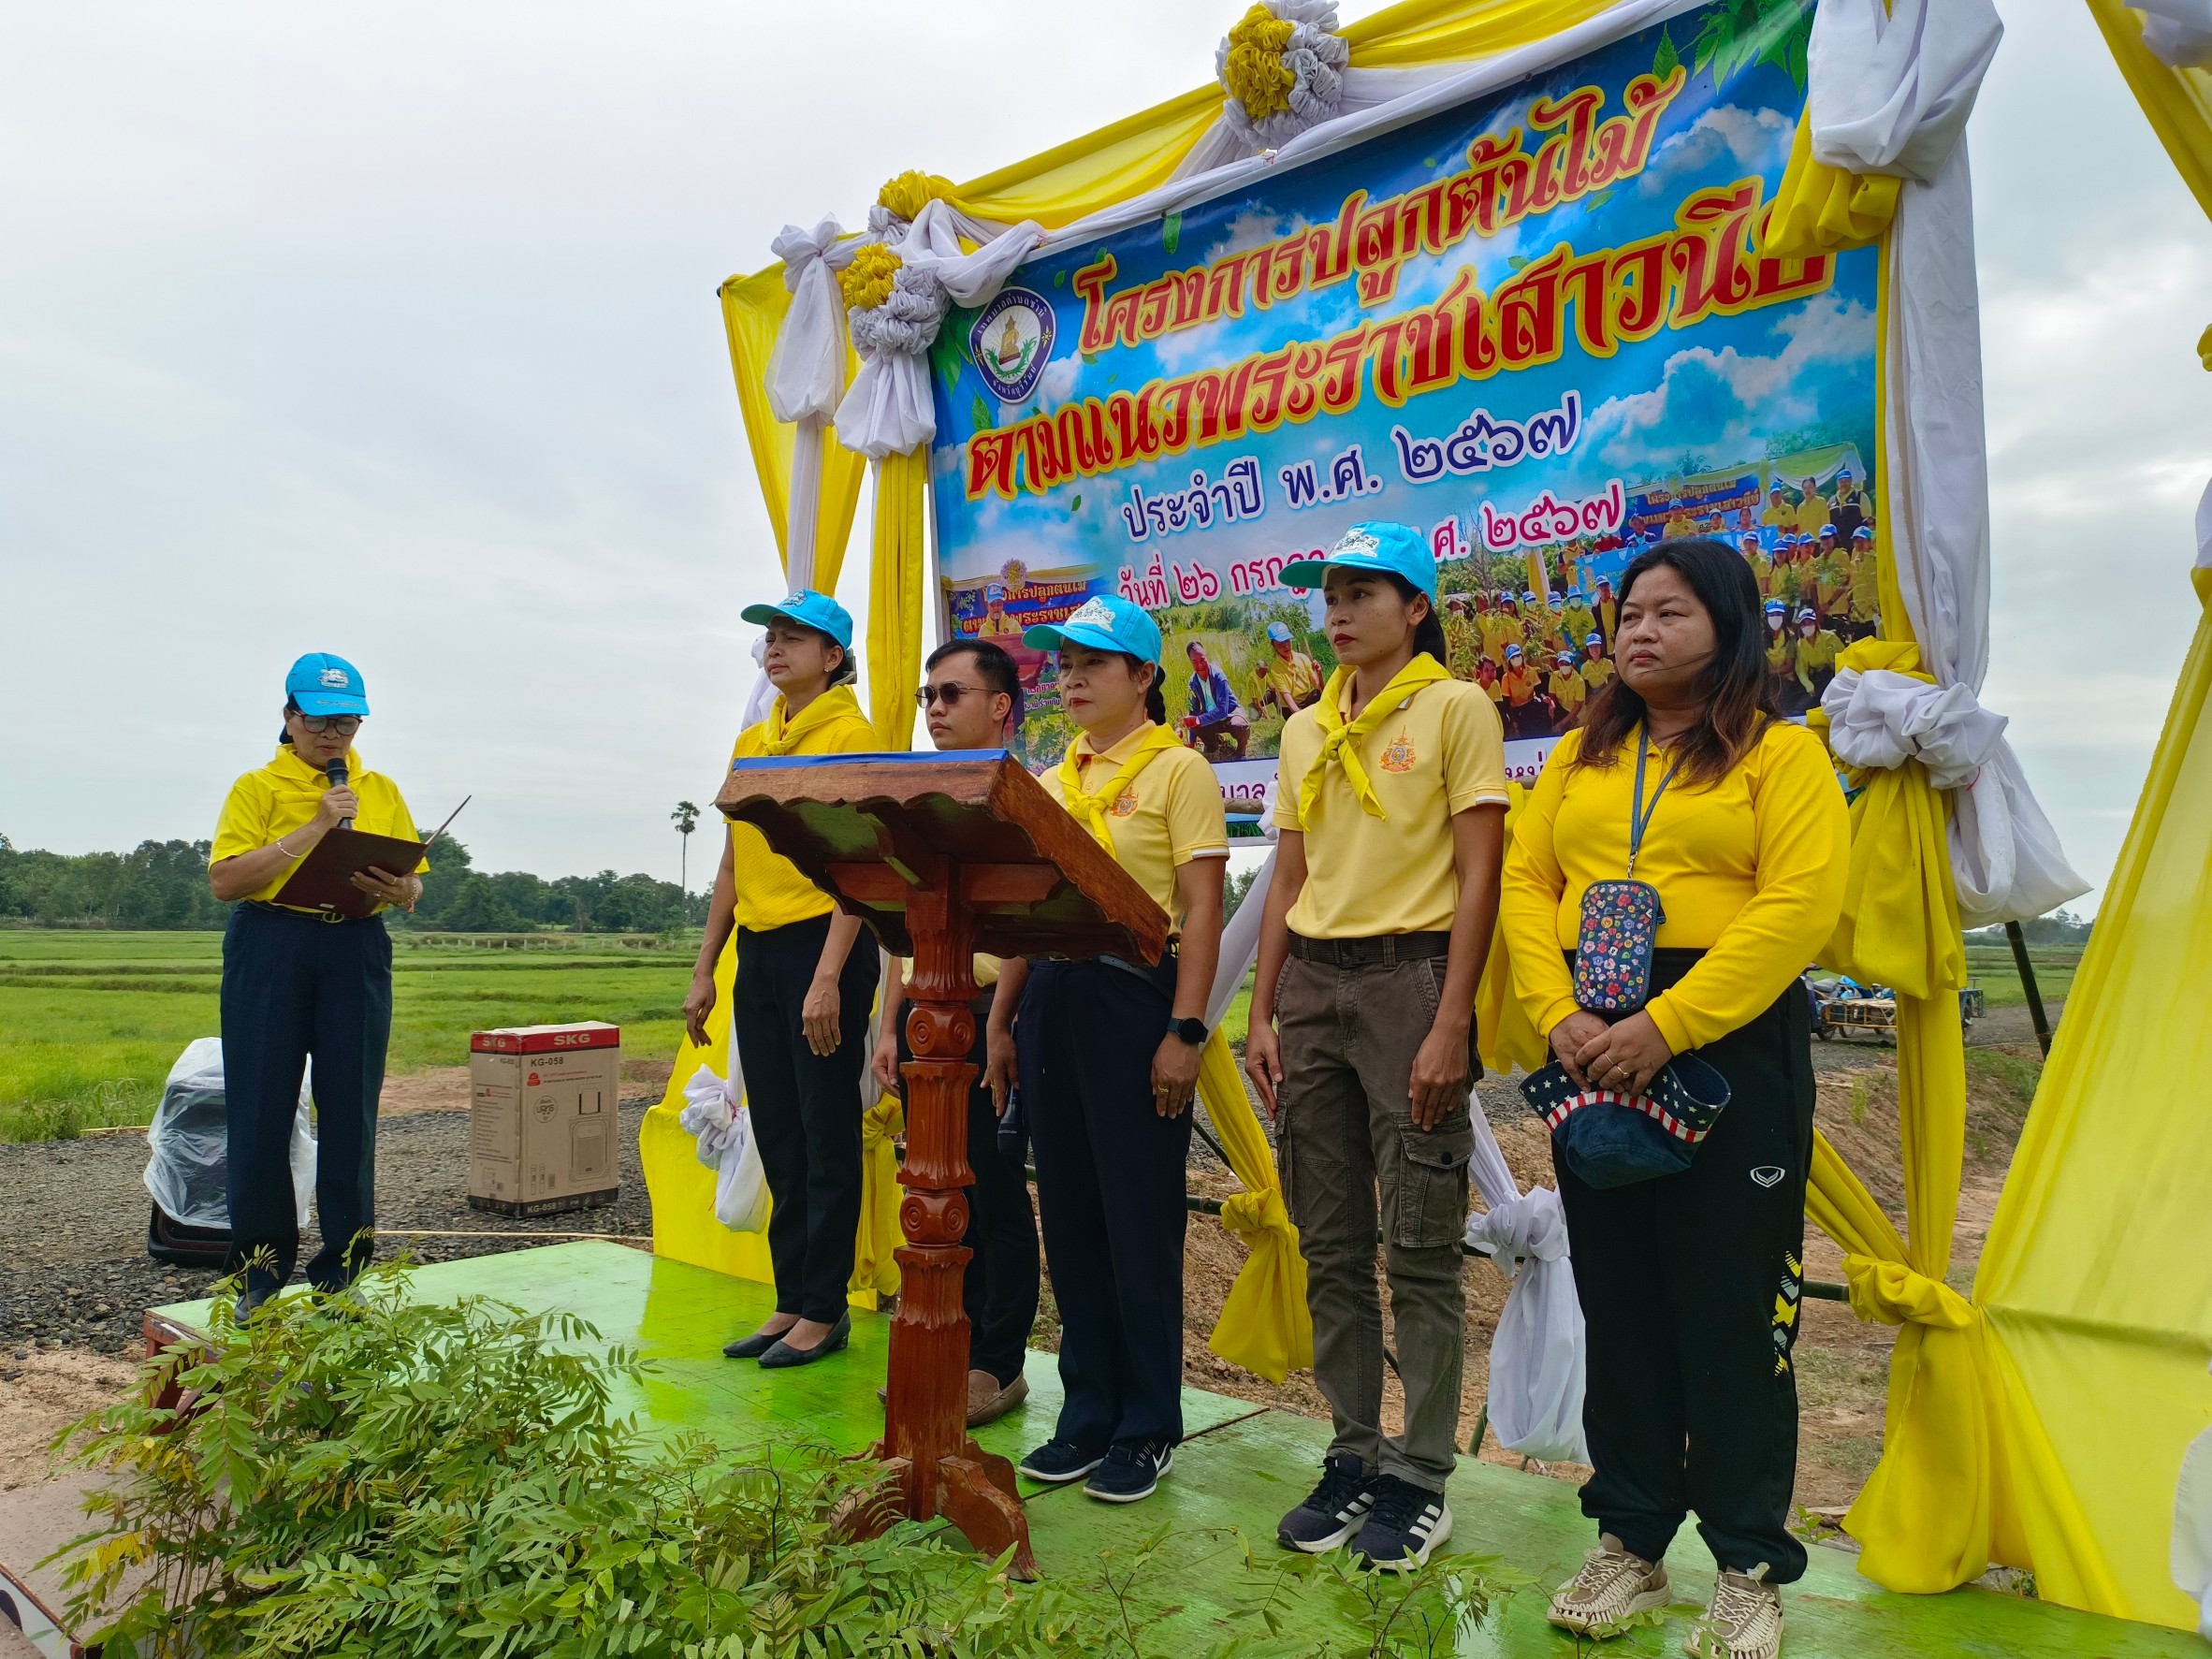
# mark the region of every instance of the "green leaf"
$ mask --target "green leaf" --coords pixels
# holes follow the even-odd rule
[[[989,429],[996,424],[992,409],[981,395],[977,394],[972,399],[970,415],[972,426],[978,431]]]
[[[1652,72],[1654,77],[1662,80],[1667,79],[1680,65],[1681,60],[1667,30],[1663,26],[1661,39],[1656,50]]]
[[[1508,256],[1506,262],[1510,269],[1518,272],[1530,265],[1532,261],[1528,256],[1521,255],[1515,255]]]
[[[1070,505],[1070,512],[1072,514],[1080,511],[1083,503],[1083,496],[1080,492],[1072,497]]]
[[[1177,252],[1182,229],[1183,216],[1181,211],[1174,211],[1166,215],[1163,221],[1162,236],[1165,251],[1171,255]]]
[[[1053,285],[1056,288],[1065,287],[1067,284],[1068,272],[1064,268],[1055,273]]]

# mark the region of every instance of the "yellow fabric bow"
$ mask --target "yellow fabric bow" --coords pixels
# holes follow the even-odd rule
[[[1430,684],[1449,680],[1451,675],[1426,652],[1417,654],[1369,704],[1357,720],[1346,724],[1342,706],[1349,686],[1350,671],[1341,665],[1332,672],[1314,712],[1325,735],[1322,748],[1300,787],[1300,819],[1309,825],[1328,766],[1339,763],[1365,811],[1379,819],[1387,817],[1355,746],[1358,741],[1380,727],[1408,697]]]
[[[1063,758],[1059,771],[1065,806],[1110,853],[1114,851],[1108,825],[1108,810],[1114,800],[1161,753],[1178,746],[1180,741],[1171,728],[1155,724],[1128,761],[1102,790],[1092,793],[1084,790],[1082,762],[1085,758],[1097,758],[1084,738],[1070,744]]]
[[[850,684],[828,689],[794,719],[787,719],[787,704],[779,693],[766,719],[761,751],[764,757],[790,756],[808,734],[841,718],[866,721]]]

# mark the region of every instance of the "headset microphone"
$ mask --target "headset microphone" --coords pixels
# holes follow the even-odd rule
[[[344,758],[341,757],[329,761],[325,769],[328,784],[332,789],[343,788],[348,785],[350,776]],[[350,817],[341,820],[339,828],[351,828],[354,821]]]

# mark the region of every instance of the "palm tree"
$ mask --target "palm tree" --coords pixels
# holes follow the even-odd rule
[[[679,886],[688,899],[688,842],[696,826],[700,814],[699,808],[688,801],[679,801],[671,816],[682,838],[682,853],[679,862]]]

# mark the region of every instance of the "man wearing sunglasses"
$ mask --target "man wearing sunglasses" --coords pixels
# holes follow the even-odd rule
[[[372,1250],[374,1127],[391,1023],[391,947],[380,912],[390,905],[412,910],[423,889],[419,874],[370,868],[352,882],[378,902],[370,915],[355,920],[283,906],[276,897],[307,852],[343,822],[371,834],[419,840],[407,806],[392,779],[364,768],[351,745],[369,708],[358,670],[334,654],[312,653],[298,660],[287,675],[283,733],[273,760],[236,780],[225,804],[211,852],[210,883],[218,901],[237,901],[226,932],[220,1006],[228,1122],[226,1167],[231,1244],[227,1270],[245,1273],[238,1312],[242,1319],[279,1290],[291,1274],[299,1241],[288,1153],[303,1074],[311,1058],[318,1132],[316,1206],[324,1244],[305,1269],[310,1284],[327,1292],[344,1288],[367,1264]],[[333,762],[343,762],[345,782],[332,780]]]
[[[978,953],[973,974],[982,991],[974,1005],[976,1039],[969,1057],[977,1069],[968,1112],[968,1159],[976,1183],[968,1189],[969,1222],[962,1242],[974,1253],[964,1274],[964,1304],[970,1327],[967,1421],[971,1428],[1004,1415],[1026,1398],[1024,1356],[1040,1302],[1039,1235],[1020,1160],[1009,1160],[999,1150],[994,1098],[982,1083],[989,1016],[1000,968],[998,958]],[[1021,720],[1022,697],[1017,669],[1007,652],[988,641],[956,640],[940,647],[927,659],[925,685],[916,693],[935,745],[939,751],[1009,747]],[[887,1092],[904,1094],[900,1064],[910,1056],[903,1037],[904,962],[895,962],[884,982],[881,1033],[873,1058],[874,1074]]]

